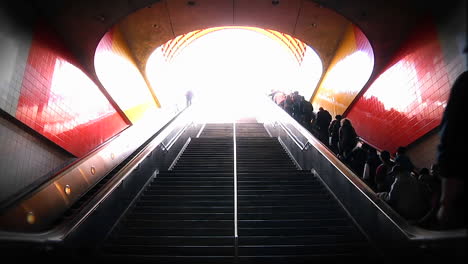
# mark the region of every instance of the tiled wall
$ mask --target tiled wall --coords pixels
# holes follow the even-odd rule
[[[49,32],[48,27],[34,16],[33,8],[28,5],[26,1],[8,2],[0,2],[0,147],[0,204],[22,192],[49,178],[77,157],[81,157],[128,126],[93,82],[78,68],[74,65],[74,61],[54,33]]]
[[[0,153],[0,202],[7,198],[28,187],[29,185],[41,180],[50,175],[50,172],[56,171],[66,164],[73,160],[72,156],[46,142],[35,135],[16,125],[11,121],[0,116],[0,144],[1,148]]]
[[[17,105],[20,95],[23,76],[25,69],[30,46],[32,38],[32,33],[31,22],[25,21],[23,17],[18,17],[14,9],[7,8],[6,3],[0,1],[0,108],[11,115],[15,115]],[[26,14],[32,12],[24,7],[22,11]],[[10,12],[5,11],[10,9]]]
[[[422,167],[430,168],[432,164],[436,164],[436,156],[435,154],[437,150],[437,146],[440,141],[440,136],[437,129],[429,133],[422,138],[411,144],[411,146],[408,150],[407,154],[410,156],[413,163],[417,168],[424,168]]]
[[[15,117],[77,157],[81,157],[119,132],[127,126],[124,120],[108,101],[99,89],[80,69],[73,65],[73,58],[61,44],[54,34],[49,31],[45,25],[38,23],[34,34],[23,78],[22,86]]]
[[[103,85],[131,122],[138,122],[146,113],[156,109],[159,105],[157,98],[153,97],[149,86],[138,69],[123,37],[118,27],[114,27],[104,35],[97,48],[95,56],[95,66],[98,77]]]
[[[375,81],[351,109],[347,117],[351,119],[359,135],[378,148],[394,152],[398,146],[406,146],[419,139],[439,125],[449,94],[454,78],[467,68],[463,64],[463,60],[460,52],[462,48],[448,48],[445,43],[456,44],[448,39],[455,39],[459,35],[465,35],[466,29],[461,29],[461,22],[457,28],[450,29],[451,34],[441,35],[434,21],[429,18],[421,23],[402,47],[400,51],[391,64]],[[434,156],[435,146],[426,145],[425,150]],[[422,166],[430,166],[421,162]]]
[[[19,2],[8,1],[8,3],[0,2],[0,130],[0,203],[20,192],[32,184],[42,179],[74,159],[71,155],[47,142],[36,134],[26,130],[24,126],[20,126],[14,120],[21,93],[24,72],[26,67],[33,34],[32,24],[33,16],[32,8],[23,5]]]
[[[321,107],[329,111],[332,116],[339,114],[343,114],[359,92],[366,83],[371,75],[374,63],[374,57],[371,45],[361,30],[354,25],[350,24],[324,77],[318,88],[316,93],[312,100],[313,107],[317,110]]]

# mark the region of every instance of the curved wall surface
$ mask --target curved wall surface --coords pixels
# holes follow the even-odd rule
[[[337,50],[335,55],[318,88],[312,100],[313,108],[318,110],[320,106],[329,111],[332,116],[339,114],[343,114],[367,82],[372,72],[374,64],[374,56],[371,45],[361,30],[354,25],[350,24]]]
[[[15,116],[19,120],[50,140],[77,157],[81,157],[127,127],[126,123],[91,79],[73,64],[74,60],[54,34],[39,24],[34,33],[23,77],[22,85]]]
[[[140,120],[148,110],[154,110],[159,106],[159,102],[152,94],[145,79],[142,75],[135,63],[132,55],[118,27],[114,27],[103,36],[96,50],[95,57],[95,66],[97,75],[106,90],[123,111],[130,121],[134,123]]]
[[[33,16],[33,11],[19,5],[16,15],[6,12],[11,6],[2,2],[0,7],[0,144],[3,148],[0,152],[0,207],[6,202],[14,199],[18,194],[26,193],[56,175],[56,173],[75,160],[85,155],[117,134],[129,125],[103,94],[97,85],[80,69],[75,65],[79,65],[57,35],[42,21]],[[23,16],[28,16],[28,21],[22,21]]]
[[[347,116],[353,123],[359,135],[367,141],[380,149],[384,149],[394,153],[398,146],[407,146],[425,135],[439,125],[454,79],[466,68],[461,53],[464,44],[460,39],[466,29],[455,30],[442,25],[438,25],[429,19],[422,23],[406,42],[388,68],[373,82],[369,88],[350,110]]]

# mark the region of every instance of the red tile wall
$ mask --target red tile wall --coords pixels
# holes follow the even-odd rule
[[[450,90],[449,80],[435,25],[432,21],[425,21],[405,44],[388,68],[380,75],[351,109],[347,116],[352,122],[358,134],[367,141],[379,148],[394,152],[398,146],[407,146],[439,125]]]
[[[112,51],[113,49],[113,45],[112,41],[114,33],[114,29],[112,28],[103,36],[96,50],[96,54],[97,53],[104,51]]]
[[[32,42],[23,79],[19,101],[15,116],[21,121],[74,155],[80,157],[84,155],[124,129],[129,126],[120,115],[112,106],[96,85],[79,69],[73,65],[75,61],[63,46],[57,37],[44,26],[39,24],[34,33]]]
[[[353,26],[354,33],[355,37],[356,45],[356,50],[358,50],[366,53],[373,63],[374,54],[372,48],[372,47],[369,42],[369,41],[362,31],[357,27],[355,26]]]

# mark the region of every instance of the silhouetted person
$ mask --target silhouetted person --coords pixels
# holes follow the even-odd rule
[[[193,92],[190,90],[188,90],[185,95],[186,97],[186,103],[187,107],[191,105],[192,104]]]
[[[317,127],[319,140],[323,142],[324,144],[328,146],[328,129],[332,118],[329,112],[322,107],[320,107],[318,113],[317,111],[316,124]]]
[[[440,170],[438,164],[433,164],[430,169],[430,174],[432,178],[433,182],[432,181],[433,186],[432,191],[433,189],[433,203],[435,208],[438,209],[439,205],[440,205],[441,187],[441,183]]]
[[[364,171],[363,179],[369,187],[370,187],[374,190],[376,189],[376,185],[375,180],[376,170],[380,163],[379,158],[375,149],[369,146],[367,148],[367,152],[365,164],[368,168],[368,172],[366,174],[366,168]]]
[[[466,159],[467,133],[463,126],[466,125],[466,106],[464,105],[468,99],[467,95],[468,85],[468,72],[464,71],[456,80],[453,85],[447,105],[445,109],[440,127],[440,142],[438,146],[437,162],[440,170],[441,184],[441,195],[440,206],[437,215],[439,221],[442,228],[455,228],[463,226],[467,227],[465,215],[465,192],[466,170],[461,170]],[[465,47],[465,55],[467,49]]]
[[[285,100],[284,101],[284,109],[291,117],[293,114],[293,103],[294,103],[291,95],[287,95]]]
[[[283,92],[279,91],[277,92],[276,92],[273,98],[274,102],[281,107],[284,108],[284,102],[286,98],[286,96]]]
[[[413,172],[415,168],[415,167],[409,157],[406,153],[407,150],[406,147],[401,146],[397,148],[395,162],[396,165],[401,165],[403,169],[405,169],[409,171],[409,172]]]
[[[305,99],[302,95],[302,118],[303,116],[302,122],[303,126],[309,130],[310,131],[312,119],[313,110],[313,106],[310,101],[305,100]]]
[[[334,120],[330,123],[330,125],[328,129],[329,133],[329,141],[330,149],[336,154],[338,154],[339,131],[339,130],[341,126],[341,122],[342,116],[340,115],[336,115]]]
[[[293,105],[292,115],[295,120],[299,123],[302,123],[302,98],[296,90],[292,95]]]
[[[428,213],[430,208],[423,185],[419,183],[417,179],[411,175],[409,171],[400,165],[395,165],[392,169],[390,173],[395,179],[389,192],[384,192],[378,193],[378,196],[384,200],[398,213],[407,220],[416,222],[423,218]]]
[[[394,179],[393,178],[389,173],[392,168],[394,165],[390,158],[390,153],[385,150],[381,152],[379,156],[381,161],[381,164],[377,167],[375,175],[375,179],[376,189],[377,192],[387,192],[389,191]]]
[[[430,229],[437,227],[436,217],[436,213],[438,208],[438,201],[440,198],[440,186],[439,182],[430,171],[428,168],[422,168],[419,170],[418,181],[425,187],[427,194],[427,203],[430,204],[430,213],[420,222],[420,226]]]
[[[357,143],[357,134],[349,119],[345,118],[341,120],[341,126],[339,130],[339,155],[341,159],[346,160],[347,160],[352,150],[353,150]]]
[[[357,175],[361,178],[362,178],[364,170],[364,166],[366,161],[367,155],[367,153],[365,149],[361,147],[354,147],[347,157],[345,161],[354,172]]]

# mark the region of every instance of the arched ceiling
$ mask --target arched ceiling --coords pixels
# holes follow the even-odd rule
[[[184,0],[173,0],[160,2],[139,10],[126,17],[117,25],[125,37],[139,65],[143,70],[147,59],[153,50],[167,41],[181,35],[200,29],[222,26],[249,26],[275,30],[297,38],[314,48],[321,58],[326,68],[349,22],[346,18],[327,8],[322,7],[314,2],[297,0],[282,1],[277,5],[272,5],[271,1],[227,0],[211,0],[195,1],[195,5],[190,5]]]
[[[268,29],[264,29],[253,27],[231,26],[233,27],[214,27],[206,29],[198,30],[182,35],[180,35],[167,42],[162,45],[162,51],[165,58],[170,61],[176,57],[185,47],[189,46],[192,42],[201,37],[213,32],[226,29],[240,29],[251,30],[262,34],[268,36],[272,40],[276,41],[286,48],[297,61],[300,65],[303,61],[306,49],[306,45],[301,41],[286,34],[276,31]]]
[[[325,68],[329,65],[343,32],[350,21],[359,27],[368,38],[374,50],[375,60],[374,75],[384,68],[400,45],[422,16],[431,11],[430,3],[420,0],[351,0],[347,1],[337,0],[280,0],[278,5],[274,5],[271,0],[88,0],[31,0],[35,7],[49,22],[76,56],[82,67],[94,80],[98,81],[94,68],[94,54],[99,42],[105,33],[115,25],[121,30],[142,73],[147,59],[153,50],[172,38],[195,30],[219,26],[254,26],[283,32],[301,40],[316,50],[323,62]]]

